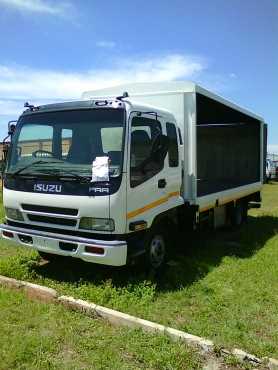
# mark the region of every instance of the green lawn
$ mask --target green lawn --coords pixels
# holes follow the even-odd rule
[[[166,336],[145,334],[140,330],[130,330],[126,328],[116,328],[101,320],[92,319],[78,313],[71,312],[59,305],[31,302],[21,293],[0,288],[0,369],[27,369],[67,369],[116,369],[201,369],[202,359],[191,349],[187,349],[182,343],[173,343]]]
[[[260,356],[278,357],[278,187],[278,183],[265,185],[263,193],[263,208],[249,211],[249,222],[239,231],[222,231],[184,236],[175,259],[160,277],[154,279],[133,268],[108,268],[68,259],[57,263],[41,263],[36,252],[31,252],[2,241],[0,247],[0,274],[39,283],[55,288],[61,293],[74,296],[187,331],[193,334],[209,338],[219,345],[227,347],[238,347]]]

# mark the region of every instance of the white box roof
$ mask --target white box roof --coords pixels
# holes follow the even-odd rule
[[[123,92],[127,92],[131,98],[142,95],[160,95],[183,93],[199,93],[226,105],[239,111],[255,118],[261,121],[264,121],[263,118],[245,108],[241,107],[234,103],[220,96],[215,94],[195,83],[190,81],[167,81],[165,82],[142,82],[128,83],[115,86],[87,91],[82,94],[82,99],[107,98],[113,98],[117,96],[121,96]]]

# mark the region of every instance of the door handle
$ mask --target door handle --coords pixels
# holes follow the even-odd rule
[[[158,182],[158,188],[165,188],[167,184],[166,180],[164,179],[159,179]]]

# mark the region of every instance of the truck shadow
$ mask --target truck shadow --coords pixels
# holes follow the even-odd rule
[[[250,258],[266,245],[267,241],[278,233],[278,217],[268,216],[262,216],[260,217],[248,216],[248,222],[239,229],[234,230],[226,228],[211,232],[198,232],[179,241],[178,247],[177,264],[173,263],[169,270],[167,275],[161,277],[159,286],[164,290],[167,285],[173,289],[192,284],[192,283],[201,279],[220,264],[223,258],[228,257],[232,257],[238,259]]]
[[[55,280],[57,282],[65,282],[77,284],[86,282],[87,284],[101,285],[108,279],[115,287],[124,287],[131,284],[134,285],[145,280],[149,280],[155,282],[157,291],[172,291],[191,284],[201,279],[220,264],[223,258],[227,256],[232,256],[239,259],[252,257],[258,250],[264,247],[267,241],[278,232],[278,217],[266,216],[257,217],[249,216],[248,221],[240,230],[220,230],[213,232],[198,232],[180,235],[172,259],[159,274],[147,273],[142,266],[130,266],[119,268],[114,268],[82,262],[82,261],[68,258],[49,263],[41,263],[32,267],[38,275]]]

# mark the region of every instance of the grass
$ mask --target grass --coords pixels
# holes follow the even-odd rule
[[[184,235],[179,244],[179,249],[174,260],[159,277],[153,278],[131,267],[121,268],[109,268],[68,259],[55,263],[42,264],[36,252],[27,250],[4,241],[0,244],[0,274],[39,283],[55,288],[61,293],[84,299],[180,329],[184,330],[193,334],[210,338],[219,346],[241,348],[258,356],[278,357],[278,205],[278,182],[263,186],[263,208],[249,211],[248,223],[239,231],[224,230],[211,233],[202,233],[191,235]]]
[[[140,330],[131,330],[124,328],[116,328],[101,320],[92,319],[78,313],[72,312],[58,305],[37,303],[28,301],[22,293],[7,290],[0,288],[0,369],[60,369],[75,369],[168,369],[201,369],[202,359],[191,349],[187,349],[182,343],[172,343],[166,336],[145,334]]]

